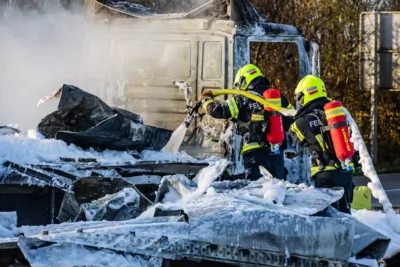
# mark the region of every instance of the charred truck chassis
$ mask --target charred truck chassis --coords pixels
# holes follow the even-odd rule
[[[122,101],[124,108],[144,117],[146,122],[172,130],[176,129],[185,117],[186,110],[182,94],[172,84],[173,80],[186,81],[193,90],[191,101],[198,101],[203,90],[231,88],[235,74],[239,68],[250,62],[250,42],[295,44],[298,51],[300,78],[308,74],[319,75],[319,49],[316,43],[307,44],[300,30],[293,26],[270,22],[258,9],[246,0],[218,1],[210,1],[195,10],[184,13],[168,15],[151,10],[141,14],[135,7],[112,5],[116,1],[86,0],[86,13],[95,23],[107,25],[107,36],[99,32],[88,37],[87,47],[100,50],[110,55],[104,62],[115,62],[123,71],[111,74],[104,69],[105,73],[115,79],[123,76],[126,81],[123,90],[125,100]],[[202,119],[209,126],[215,128],[215,137],[202,137],[207,134],[198,126],[203,122],[196,118],[188,132],[189,137],[193,132],[196,137],[190,142],[183,144],[182,149],[195,156],[207,156],[217,154],[228,157],[234,163],[231,167],[231,174],[237,174],[242,164],[239,153],[240,147],[236,146],[220,147],[219,136],[232,124],[206,116]],[[143,47],[142,38],[148,39],[146,45],[150,52],[143,51],[141,57],[134,56],[130,51]],[[95,77],[87,83],[103,81],[99,73],[91,73],[89,68],[85,68],[87,76]],[[166,72],[162,58],[169,62],[173,60],[175,66]],[[88,63],[99,62],[99,58],[94,56],[84,59]],[[144,70],[141,74],[134,68],[129,68],[129,64],[134,67],[137,63]],[[240,137],[234,134],[230,144],[237,144]],[[118,57],[123,57],[125,61],[119,61]],[[308,173],[304,171],[303,181]],[[228,3],[228,7],[220,8]],[[308,171],[308,165],[303,168]],[[146,62],[152,62],[148,66]],[[156,2],[165,3],[161,0]]]

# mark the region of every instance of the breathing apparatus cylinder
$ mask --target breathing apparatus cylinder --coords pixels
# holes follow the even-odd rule
[[[326,131],[330,130],[329,131],[331,136],[332,142],[336,156],[341,162],[343,167],[350,171],[354,168],[350,165],[352,157],[354,153],[354,147],[350,140],[350,135],[347,123],[344,109],[340,101],[333,101],[325,104],[324,109],[327,120],[327,124]]]
[[[275,154],[279,154],[280,150],[279,149],[284,139],[284,135],[283,122],[282,116],[276,111],[267,106],[263,108],[269,112],[268,121],[268,127],[266,133],[266,140],[270,143],[271,147],[271,152]],[[281,107],[281,96],[279,91],[271,88],[263,92],[263,96],[268,102]]]

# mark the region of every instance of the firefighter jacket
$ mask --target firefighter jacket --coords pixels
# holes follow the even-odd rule
[[[310,102],[310,103],[299,110],[294,118],[294,122],[290,127],[290,132],[294,138],[301,142],[302,147],[308,147],[311,154],[312,160],[311,177],[321,171],[325,171],[341,169],[341,163],[336,157],[329,132],[323,132],[321,127],[326,125],[326,119],[323,106],[331,101],[326,98],[320,98]]]
[[[241,152],[244,154],[253,151],[262,147],[270,147],[266,139],[266,135],[268,124],[268,118],[269,112],[265,110],[263,105],[255,101],[239,95],[236,95],[224,102],[218,103],[211,99],[206,100],[203,106],[209,115],[218,119],[232,119],[237,122],[237,128],[240,134],[243,138],[242,148]],[[262,97],[264,91],[269,89],[269,81],[263,77],[259,77],[254,79],[247,90]],[[284,107],[293,109],[286,97],[281,94],[281,99],[274,103]],[[288,131],[291,121],[287,118],[283,116],[284,126],[284,130]]]

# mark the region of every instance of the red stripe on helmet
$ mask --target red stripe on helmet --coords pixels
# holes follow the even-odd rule
[[[318,90],[313,91],[309,92],[309,95],[312,95],[318,92]]]
[[[249,74],[251,75],[258,73],[256,72],[258,71],[254,71]]]

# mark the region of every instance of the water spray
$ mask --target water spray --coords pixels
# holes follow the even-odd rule
[[[188,111],[188,115],[182,123],[173,133],[168,143],[164,146],[163,150],[167,151],[171,153],[177,153],[181,145],[186,134],[186,132],[195,117],[200,117],[200,121],[206,113],[199,113],[199,110],[202,105],[203,101],[198,101],[193,107],[191,99],[192,89],[186,81],[174,81],[173,84],[177,86],[184,91],[186,103],[186,107]]]

